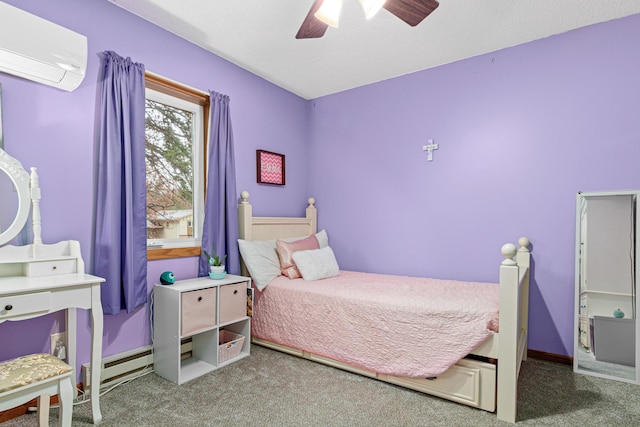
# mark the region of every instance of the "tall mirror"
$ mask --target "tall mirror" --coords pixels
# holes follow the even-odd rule
[[[581,373],[629,382],[640,382],[640,376],[637,368],[640,343],[636,312],[637,244],[636,209],[640,191],[578,193],[576,208],[576,308],[574,354],[574,371]]]

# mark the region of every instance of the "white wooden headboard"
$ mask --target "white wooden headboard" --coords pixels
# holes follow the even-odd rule
[[[309,235],[317,232],[317,211],[314,205],[315,201],[313,198],[309,198],[305,217],[254,217],[252,213],[252,207],[248,200],[250,194],[246,191],[241,192],[241,201],[238,206],[239,238],[246,240],[257,240],[257,241],[296,237]]]

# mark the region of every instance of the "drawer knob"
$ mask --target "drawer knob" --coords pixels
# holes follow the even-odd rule
[[[202,301],[202,296],[199,296],[198,299],[199,302]]]
[[[234,290],[233,295],[234,293],[234,295],[238,293],[238,290]]]
[[[11,304],[7,304],[5,307],[5,310],[8,311],[12,310],[13,306]]]
[[[56,270],[57,268],[58,267],[54,265],[53,267],[52,265],[52,270]]]

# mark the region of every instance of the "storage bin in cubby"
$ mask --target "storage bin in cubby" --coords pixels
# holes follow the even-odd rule
[[[246,289],[246,283],[235,283],[237,284],[232,284],[220,286],[219,296],[220,300],[219,307],[220,312],[219,321],[221,325],[239,320],[246,317],[247,313],[247,304],[246,300],[247,296]]]
[[[228,330],[223,329],[219,331],[219,358],[218,363],[223,363],[237,356],[241,353],[245,340],[245,336],[233,332]]]
[[[209,328],[215,327],[216,323],[216,287],[186,292],[181,293],[181,334],[182,336],[194,333]]]

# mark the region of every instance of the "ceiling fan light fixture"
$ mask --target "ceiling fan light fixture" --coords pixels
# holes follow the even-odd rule
[[[359,0],[364,11],[366,19],[370,19],[377,14],[382,7],[383,7],[387,0]]]
[[[317,19],[330,26],[334,27],[338,27],[339,18],[342,6],[342,0],[324,0],[319,8],[314,15]]]

